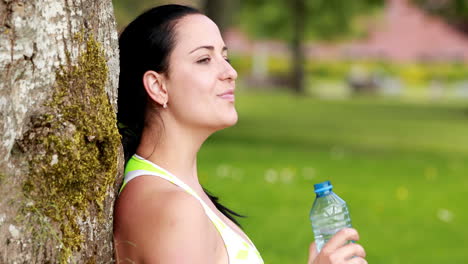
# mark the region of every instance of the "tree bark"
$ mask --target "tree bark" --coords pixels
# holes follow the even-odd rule
[[[0,263],[113,263],[112,224],[113,205],[117,187],[122,176],[123,158],[115,117],[118,79],[118,38],[111,0],[45,0],[39,1],[17,0],[1,0],[0,5],[0,133],[1,140],[0,152]]]

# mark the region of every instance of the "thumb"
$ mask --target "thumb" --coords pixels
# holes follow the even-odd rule
[[[314,242],[310,244],[309,249],[309,258],[307,263],[310,264],[312,264],[316,257],[317,257],[318,253],[316,247],[316,243]]]

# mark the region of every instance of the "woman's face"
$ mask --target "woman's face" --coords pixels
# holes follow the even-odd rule
[[[169,58],[169,73],[165,83],[168,91],[168,103],[169,109],[176,120],[191,127],[206,129],[214,131],[233,125],[237,122],[237,113],[234,106],[234,92],[237,73],[227,60],[227,50],[218,28],[215,23],[206,16],[197,14],[183,17],[177,24],[175,28],[175,46]]]

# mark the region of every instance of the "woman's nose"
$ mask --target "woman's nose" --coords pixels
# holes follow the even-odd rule
[[[236,80],[238,75],[237,72],[227,60],[223,59],[223,70],[221,74],[221,79],[224,80],[228,79],[229,80]]]

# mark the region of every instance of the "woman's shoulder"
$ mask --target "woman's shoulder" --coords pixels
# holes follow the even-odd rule
[[[176,219],[188,216],[205,219],[204,209],[198,200],[193,196],[181,188],[163,179],[152,176],[141,176],[129,182],[118,198],[115,206],[116,216],[123,219],[136,222],[139,224],[145,224],[147,221],[153,225],[159,223],[161,219],[167,218]]]
[[[119,197],[115,207],[114,232],[114,238],[120,253],[126,256],[135,255],[141,256],[140,252],[152,252],[150,256],[145,253],[145,259],[157,258],[158,262],[162,258],[171,259],[180,258],[180,249],[195,258],[205,258],[206,247],[199,247],[209,242],[210,234],[214,234],[212,225],[201,204],[197,199],[180,188],[172,184],[143,178],[139,177],[129,184]],[[130,241],[130,243],[119,244],[119,241]],[[180,259],[180,263],[187,263]]]

